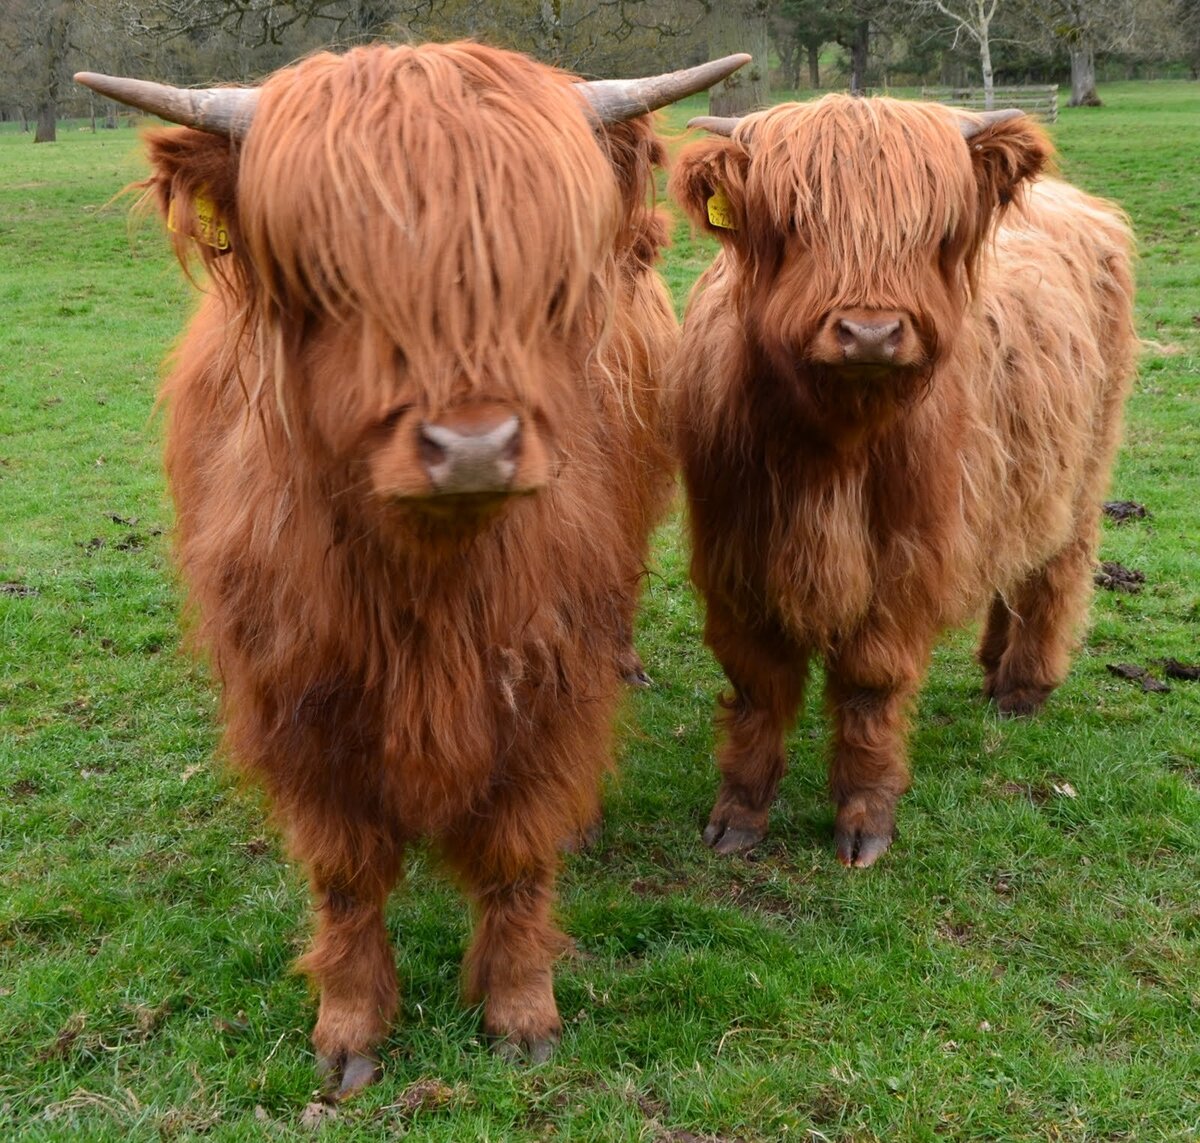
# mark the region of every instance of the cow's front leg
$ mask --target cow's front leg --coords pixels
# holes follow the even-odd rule
[[[860,670],[854,661],[842,658],[827,663],[826,701],[835,724],[829,779],[832,798],[836,806],[835,840],[838,859],[846,866],[870,867],[890,845],[894,835],[896,803],[909,785],[906,746],[909,709],[919,682],[919,672],[914,668],[885,677],[876,670]]]
[[[336,1098],[344,1098],[379,1078],[378,1048],[392,1026],[398,1005],[398,986],[393,954],[384,923],[384,906],[401,868],[401,847],[380,839],[373,844],[352,845],[349,828],[341,839],[331,834],[320,840],[315,835],[293,841],[293,847],[303,857],[306,847],[317,922],[313,945],[297,966],[311,978],[319,991],[319,1012],[312,1039],[324,1088]]]
[[[767,836],[769,812],[786,767],[784,737],[794,720],[802,698],[807,669],[807,656],[776,633],[751,630],[710,601],[706,622],[706,641],[713,650],[735,690],[731,698],[719,700],[723,710],[719,721],[724,738],[716,756],[722,781],[702,839],[719,855],[749,850]]]
[[[498,1053],[514,1061],[525,1058],[536,1064],[547,1060],[561,1037],[561,1024],[553,992],[553,961],[567,942],[552,920],[554,868],[531,869],[521,878],[502,884],[479,884],[473,887],[477,916],[472,940],[464,964],[464,991],[467,1002],[483,1004],[483,1028]]]

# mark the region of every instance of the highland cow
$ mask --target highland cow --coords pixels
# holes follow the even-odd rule
[[[986,693],[1004,716],[1034,713],[1065,676],[1072,642],[1088,604],[1100,512],[1135,358],[1129,230],[1119,210],[1043,173],[1052,149],[1042,129],[1013,111],[974,116],[931,105],[831,96],[809,105],[784,105],[737,120],[695,120],[721,136],[694,144],[679,157],[670,188],[695,221],[719,238],[723,248],[690,299],[677,366],[679,442],[689,505],[693,578],[707,605],[705,637],[733,687],[722,719],[721,784],[703,839],[720,854],[747,849],[762,840],[785,763],[784,737],[799,708],[811,659],[822,660],[834,730],[829,774],[838,858],[846,865],[870,866],[892,841],[897,800],[907,787],[906,721],[939,631],[989,608],[979,650]]]
[[[321,993],[313,1039],[320,1068],[340,1096],[371,1081],[399,999],[383,910],[409,844],[426,837],[460,880],[477,914],[464,971],[467,1000],[483,1004],[483,1027],[505,1054],[544,1058],[560,1034],[551,967],[563,940],[551,918],[558,847],[594,819],[622,674],[640,673],[628,640],[649,531],[669,498],[672,465],[662,395],[678,332],[667,292],[652,265],[665,235],[652,206],[652,175],[663,154],[645,113],[734,71],[744,56],[654,80],[584,83],[518,54],[462,44],[367,48],[312,57],[252,88],[190,92],[84,74],[80,82],[189,126],[151,133],[149,195],[167,216],[181,261],[198,250],[212,284],[165,381],[167,474],[177,513],[176,548],[199,644],[208,651],[221,685],[225,749],[266,791],[292,854],[307,867],[317,916],[314,944],[301,963]]]

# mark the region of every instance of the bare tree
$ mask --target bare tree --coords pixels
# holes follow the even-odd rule
[[[22,104],[21,113],[24,118],[26,101],[36,109],[35,143],[54,142],[57,137],[57,123],[60,95],[65,79],[65,68],[70,45],[70,33],[76,5],[74,0],[40,0],[30,6],[7,2],[0,13],[3,30],[0,34],[0,50],[6,56],[12,89],[17,92]]]
[[[1182,43],[1184,59],[1188,66],[1193,80],[1200,79],[1200,5],[1194,0],[1175,0],[1174,13]]]
[[[1071,82],[1070,106],[1102,106],[1097,92],[1095,64],[1097,53],[1113,51],[1127,46],[1134,40],[1139,21],[1140,0],[1031,0],[1031,9],[1053,41],[1065,48],[1070,58]]]
[[[994,75],[992,57],[993,27],[1000,0],[906,0],[906,6],[918,15],[936,13],[945,18],[953,28],[952,50],[957,48],[964,37],[973,42],[978,50],[986,109],[994,106]]]

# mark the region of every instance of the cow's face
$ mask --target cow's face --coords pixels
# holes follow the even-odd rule
[[[1010,201],[1019,183],[1039,171],[1050,152],[1043,134],[1022,119],[993,125],[966,141],[954,113],[940,107],[887,100],[830,96],[816,103],[784,105],[742,120],[728,139],[709,139],[684,152],[673,179],[673,189],[694,217],[729,248],[739,280],[740,315],[779,372],[822,377],[835,389],[884,388],[900,393],[926,378],[954,336],[975,283],[979,252],[998,207]],[[728,228],[712,224],[707,201],[718,193],[725,197]]]
[[[228,258],[209,258],[219,277],[245,306],[270,385],[261,386],[290,433],[312,438],[311,452],[351,469],[376,498],[440,514],[495,507],[513,494],[533,493],[548,480],[592,411],[585,377],[610,313],[623,202],[613,164],[567,77],[526,58],[468,45],[431,45],[316,56],[268,80],[243,148],[188,131],[164,133],[152,141],[160,199],[169,196],[185,216],[199,184],[227,218],[232,248]],[[206,158],[183,161],[170,148],[184,143]]]

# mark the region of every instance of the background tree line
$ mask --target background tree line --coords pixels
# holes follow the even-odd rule
[[[732,51],[750,51],[755,60],[711,96],[714,113],[732,114],[767,101],[772,90],[834,87],[860,91],[900,84],[932,83],[990,88],[996,83],[1071,82],[1071,104],[1097,102],[1096,75],[1200,74],[1200,0],[510,0],[500,3],[482,0],[0,0],[0,118],[36,124],[35,139],[53,139],[58,117],[88,115],[114,126],[117,109],[73,86],[69,76],[80,68],[136,75],[183,84],[250,82],[309,51],[379,39],[416,40],[473,37],[522,50],[587,76],[632,75],[673,68]]]

